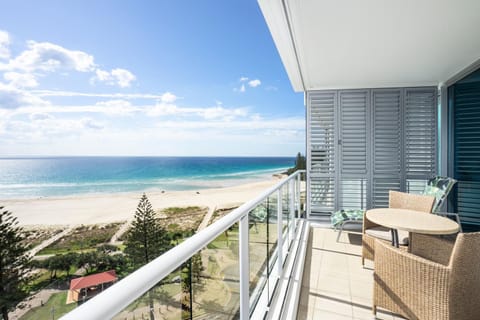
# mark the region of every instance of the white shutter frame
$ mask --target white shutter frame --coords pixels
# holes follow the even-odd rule
[[[337,91],[316,91],[307,93],[309,128],[308,149],[309,155],[308,164],[310,203],[310,215],[332,212],[336,206],[336,178],[337,134],[336,115],[337,95]]]

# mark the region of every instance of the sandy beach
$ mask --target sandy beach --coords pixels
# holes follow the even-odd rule
[[[1,200],[1,205],[14,214],[18,218],[20,225],[70,225],[104,223],[127,220],[132,219],[142,193],[120,193],[118,194],[105,194],[50,198],[6,200]],[[269,180],[222,188],[181,191],[147,192],[147,195],[155,210],[168,207],[200,206],[215,207],[222,207],[241,204],[254,198],[267,189],[280,181],[275,177]]]

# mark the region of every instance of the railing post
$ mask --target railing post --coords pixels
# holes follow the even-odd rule
[[[296,184],[297,188],[296,187],[297,203],[297,214],[296,218],[300,218],[301,216],[301,174],[303,173],[299,173],[297,176]]]
[[[289,181],[289,186],[288,184],[289,190],[289,215],[290,219],[289,224],[290,235],[289,240],[289,247],[294,236],[296,229],[296,222],[294,218],[295,208],[295,196],[294,189],[295,191],[294,185],[294,181],[293,179]]]
[[[240,319],[243,320],[249,319],[249,312],[250,314],[249,305],[249,242],[249,214],[240,219],[239,232],[239,256],[240,266],[239,273],[240,287],[239,285],[240,293]]]
[[[280,187],[277,192],[277,254],[278,270],[277,268],[278,274],[278,278],[280,278],[282,274],[283,270],[283,221],[282,202],[283,198],[282,187]]]

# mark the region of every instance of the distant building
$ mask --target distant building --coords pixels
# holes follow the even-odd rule
[[[95,274],[83,277],[76,278],[71,280],[69,292],[68,292],[66,304],[77,302],[82,302],[87,300],[101,292],[115,283],[118,279],[114,270],[109,271]]]

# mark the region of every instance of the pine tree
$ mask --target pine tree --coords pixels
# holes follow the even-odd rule
[[[160,225],[150,202],[145,194],[143,194],[137,207],[134,219],[132,226],[128,232],[126,238],[126,244],[125,253],[130,257],[133,262],[135,267],[137,268],[151,261],[166,251],[170,248],[170,242],[167,236],[167,232]]]
[[[15,307],[15,305],[25,297],[26,293],[23,288],[27,280],[27,274],[29,270],[29,266],[30,259],[27,253],[28,248],[24,241],[24,233],[22,228],[18,226],[17,218],[13,216],[11,212],[4,210],[4,207],[0,207],[0,308],[1,314],[4,320],[8,320],[8,312]]]
[[[169,249],[171,246],[167,233],[160,225],[150,202],[145,194],[143,194],[137,207],[134,219],[132,226],[128,232],[126,238],[126,245],[125,252],[130,258],[136,268],[141,266],[153,260]],[[151,289],[148,296],[150,312],[150,319],[154,320],[154,314],[153,293]]]

